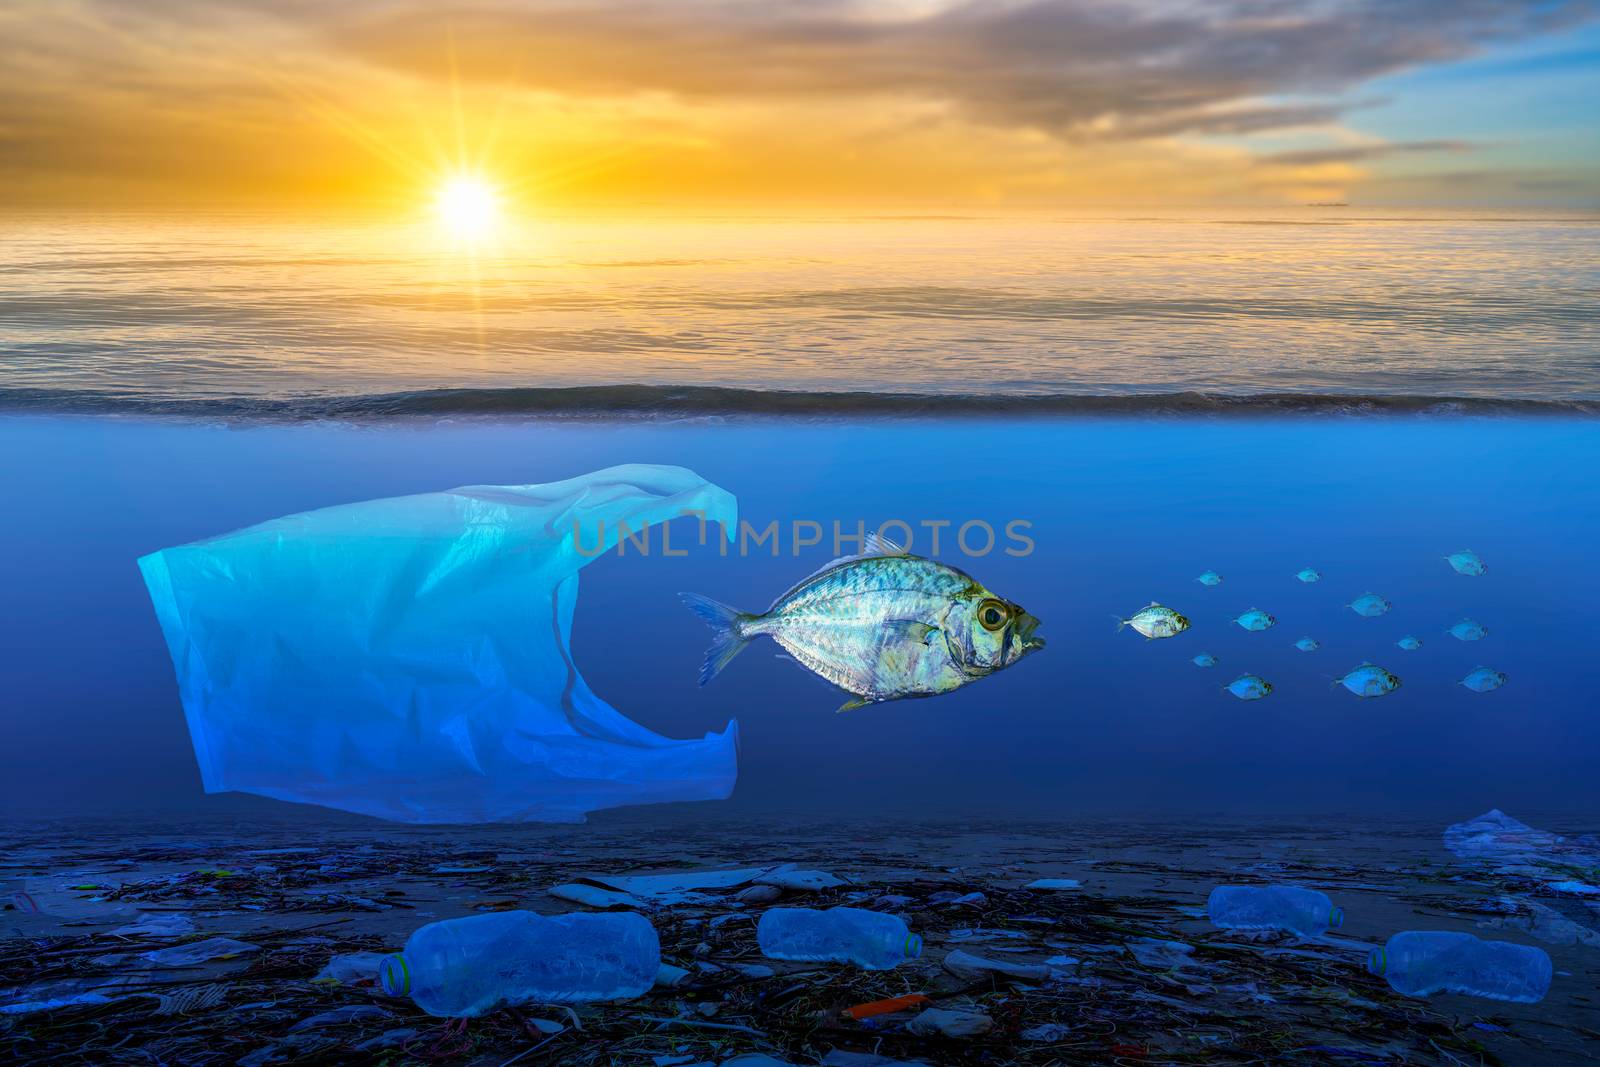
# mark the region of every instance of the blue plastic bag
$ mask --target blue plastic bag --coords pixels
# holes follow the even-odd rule
[[[138,560],[176,668],[180,693],[206,792],[234,790],[408,822],[579,821],[590,811],[619,805],[726,798],[736,782],[737,723],[699,740],[671,740],[638,726],[591,693],[572,658],[569,637],[581,567],[617,541],[620,523],[636,531],[694,510],[731,531],[737,522],[733,496],[684,468],[628,464],[549,485],[475,487],[346,505],[281,518],[216,538],[159,551]]]

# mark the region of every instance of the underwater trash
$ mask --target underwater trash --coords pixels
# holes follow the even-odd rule
[[[1591,835],[1573,838],[1533,828],[1497,809],[1465,822],[1451,825],[1444,831],[1443,842],[1446,848],[1459,858],[1495,861],[1503,866],[1534,867],[1600,867],[1600,840]]]
[[[1207,668],[1213,667],[1217,665],[1218,661],[1216,657],[1208,653],[1202,653],[1192,658],[1192,663],[1198,667]]]
[[[1214,888],[1208,898],[1207,913],[1211,922],[1220,928],[1254,930],[1285,930],[1306,937],[1316,937],[1343,925],[1344,909],[1333,906],[1329,897],[1322,892],[1301,887],[1282,885],[1260,886],[1225,885]]]
[[[1357,598],[1346,606],[1362,617],[1373,618],[1381,616],[1391,610],[1392,604],[1380,595],[1373,593],[1367,593]]]
[[[1459,684],[1474,692],[1485,693],[1501,688],[1508,680],[1508,674],[1483,666],[1479,666],[1460,680]]]
[[[1364,663],[1334,681],[1334,685],[1341,686],[1358,697],[1365,698],[1372,698],[1384,696],[1400,688],[1402,683],[1399,677],[1379,666],[1369,663]]]
[[[381,988],[391,996],[408,995],[429,1015],[454,1018],[480,1016],[501,1005],[533,1002],[564,1003],[632,999],[651,989],[661,969],[660,948],[656,930],[646,918],[633,912],[544,916],[525,911],[510,911],[435,922],[421,927],[410,936],[402,953],[389,956],[380,971]]]
[[[910,932],[904,921],[897,916],[855,908],[841,906],[823,910],[804,908],[772,908],[763,913],[757,925],[757,939],[762,953],[769,958],[790,960],[852,963],[866,970],[888,970],[908,960],[920,957],[923,947],[922,937]]]
[[[971,980],[990,978],[999,978],[1036,982],[1049,980],[1053,974],[1052,968],[1046,965],[1016,963],[998,960],[970,953],[962,949],[956,949],[947,953],[942,962],[942,967],[953,975]]]
[[[1540,948],[1501,941],[1485,941],[1465,932],[1441,931],[1411,931],[1394,934],[1383,947],[1371,950],[1367,968],[1373,973],[1384,977],[1396,992],[1419,997],[1448,992],[1522,1003],[1535,1003],[1543,999],[1552,980],[1553,968],[1549,955]]]
[[[1040,878],[1026,884],[1024,888],[1036,890],[1059,890],[1076,889],[1081,887],[1081,883],[1078,879],[1058,878]]]
[[[1471,642],[1481,640],[1488,635],[1487,629],[1480,624],[1470,619],[1463,619],[1450,627],[1445,633],[1463,642]]]
[[[1040,621],[1014,603],[996,596],[962,570],[912,554],[874,535],[867,536],[862,554],[834,559],[779,596],[764,613],[746,613],[695,593],[680,594],[685,602],[715,632],[699,674],[703,686],[756,636],[767,635],[812,671],[855,696],[837,710],[844,711],[883,701],[948,692],[1011,665],[1045,645],[1035,634]]]
[[[1207,570],[1197,577],[1196,581],[1208,587],[1213,587],[1222,584],[1223,578],[1220,574],[1213,570]]]
[[[757,904],[772,903],[782,898],[783,890],[777,886],[762,884],[748,887],[735,894],[734,899],[739,902],[749,904]]]
[[[141,993],[138,975],[111,976],[49,980],[0,991],[0,1015],[21,1015],[81,1005],[100,1005]]]
[[[1222,689],[1241,700],[1250,701],[1261,699],[1269,695],[1274,689],[1271,683],[1253,674],[1246,673],[1238,677]]]
[[[1486,564],[1472,550],[1463,550],[1443,557],[1456,573],[1467,576],[1481,576],[1487,572]]]
[[[1569,919],[1556,910],[1531,899],[1502,897],[1500,903],[1514,913],[1481,922],[1479,926],[1519,930],[1546,943],[1562,945],[1578,945],[1600,949],[1600,931],[1584,926]]]
[[[1266,612],[1256,608],[1252,608],[1232,620],[1237,625],[1249,632],[1262,632],[1272,627],[1277,623],[1275,617]]]
[[[1411,635],[1406,635],[1397,641],[1397,645],[1401,650],[1412,651],[1420,649],[1423,644],[1421,640]]]
[[[1295,577],[1300,581],[1304,583],[1312,583],[1320,581],[1322,576],[1320,572],[1310,567],[1306,567],[1296,573]]]
[[[109,932],[113,936],[177,937],[194,933],[196,928],[192,919],[183,913],[164,913],[162,914],[141,915],[137,921],[112,930]]]
[[[274,520],[229,534],[152,553],[139,560],[172,660],[205,790],[234,790],[407,822],[580,821],[587,812],[621,805],[726,798],[736,778],[737,725],[697,740],[669,740],[623,717],[590,690],[571,657],[570,632],[580,569],[623,536],[694,510],[731,531],[736,511],[732,496],[684,468],[629,464],[546,485],[480,486],[337,506]]]
[[[963,1009],[929,1008],[920,1013],[907,1024],[907,1030],[912,1033],[925,1036],[934,1035],[953,1038],[964,1038],[977,1036],[987,1033],[995,1027],[993,1017],[978,1011]]]
[[[686,984],[690,979],[691,975],[689,971],[684,968],[663,962],[659,967],[653,983],[656,987],[673,988]]]
[[[1303,637],[1296,641],[1294,647],[1302,652],[1311,652],[1321,648],[1320,643],[1314,639],[1309,637]]]
[[[1129,627],[1148,639],[1163,639],[1173,637],[1190,628],[1190,619],[1172,609],[1153,601],[1126,620],[1116,616],[1119,632],[1125,627]]]
[[[883,1015],[901,1012],[920,1005],[930,1003],[930,998],[922,994],[907,994],[900,996],[858,1004],[844,1010],[845,1015],[858,1021]]]
[[[356,985],[364,983],[376,983],[386,954],[374,952],[358,952],[338,955],[331,958],[317,974],[312,981],[323,982],[330,981],[345,985]]]
[[[806,892],[838,887],[849,883],[827,872],[816,870],[797,870],[786,866],[758,876],[754,879],[755,887],[770,887],[778,889],[799,892]]]
[[[159,967],[180,967],[194,965],[216,959],[260,951],[260,946],[226,937],[212,937],[204,940],[141,953],[138,957]]]
[[[622,908],[629,909],[637,909],[644,906],[644,902],[633,895],[602,887],[579,883],[568,883],[555,886],[548,890],[549,894],[563,900],[598,909]]]
[[[1193,946],[1186,943],[1172,940],[1140,937],[1129,939],[1123,947],[1142,965],[1160,969],[1175,969],[1191,965],[1195,962],[1192,957]]]

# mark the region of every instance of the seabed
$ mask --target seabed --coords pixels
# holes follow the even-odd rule
[[[759,1065],[1250,1064],[1570,1064],[1600,1057],[1596,905],[1550,888],[1549,873],[1460,860],[1442,848],[1439,825],[1289,819],[1046,823],[710,816],[701,807],[598,815],[586,826],[396,827],[341,817],[14,825],[0,850],[13,893],[0,921],[0,1060],[13,1063],[275,1064],[279,1063]],[[624,1003],[509,1008],[472,1020],[436,1019],[376,988],[374,955],[398,950],[411,930],[432,920],[503,909],[567,912],[589,891],[646,912],[660,932],[663,959],[688,975]],[[1364,968],[1369,947],[1402,928],[1446,928],[1544,943],[1558,972],[1546,1001],[1527,1006],[1449,996],[1421,1000],[1400,996]],[[899,912],[926,941],[922,957],[887,972],[763,959],[754,923],[774,895],[785,904],[852,904]],[[1293,882],[1321,888],[1348,912],[1344,928],[1317,940],[1217,930],[1203,916],[1208,890],[1221,882]],[[627,874],[782,867],[789,888],[749,893],[757,874],[724,886],[615,896],[607,881]],[[1066,888],[1026,888],[1041,878]]]

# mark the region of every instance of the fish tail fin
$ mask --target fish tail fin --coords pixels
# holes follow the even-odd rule
[[[1118,615],[1113,614],[1111,617],[1117,623],[1115,632],[1119,633],[1125,628],[1129,621],[1122,618]]]
[[[755,617],[708,597],[692,593],[680,593],[683,602],[713,629],[713,637],[700,669],[700,685],[705,685],[726,667],[729,662],[750,642],[751,636],[743,633],[743,623]]]

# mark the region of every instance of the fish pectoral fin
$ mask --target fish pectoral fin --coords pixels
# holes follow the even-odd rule
[[[866,706],[872,702],[862,698],[856,697],[847,701],[836,709],[836,714],[854,710]]]
[[[884,624],[887,631],[914,643],[931,644],[934,636],[939,632],[939,628],[930,624],[915,620],[889,620]]]

